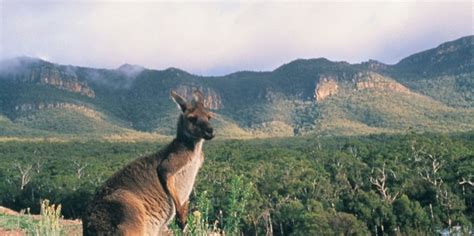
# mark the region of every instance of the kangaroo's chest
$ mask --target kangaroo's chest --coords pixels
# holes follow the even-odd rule
[[[193,153],[190,157],[190,161],[176,174],[175,181],[176,186],[175,186],[180,202],[185,203],[183,202],[187,201],[193,188],[196,177],[199,170],[202,165],[203,161],[203,155],[201,151]]]

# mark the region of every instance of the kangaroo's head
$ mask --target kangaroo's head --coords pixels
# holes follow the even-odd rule
[[[204,99],[203,94],[197,90],[193,92],[193,99],[190,103],[184,98],[180,96],[174,91],[171,92],[171,96],[181,110],[182,112],[179,119],[178,124],[178,138],[182,138],[194,140],[204,139],[209,140],[215,136],[214,131],[210,123],[211,115],[209,111],[205,108],[204,103]]]

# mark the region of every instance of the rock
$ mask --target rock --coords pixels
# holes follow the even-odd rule
[[[42,68],[39,73],[40,77],[39,83],[51,85],[60,89],[65,90],[70,92],[79,93],[85,96],[94,98],[95,94],[93,90],[86,85],[88,84],[84,81],[79,81],[75,73],[65,73],[55,68]]]
[[[59,89],[64,90],[71,92],[76,93],[93,98],[95,97],[95,93],[88,85],[86,81],[81,81],[78,77],[73,69],[68,67],[64,68],[58,68],[55,66],[38,66],[27,70],[15,72],[16,73],[14,77],[18,80],[22,82],[26,82],[49,85],[55,87]]]
[[[324,100],[327,97],[338,93],[338,86],[336,77],[332,76],[321,76],[319,81],[316,86],[314,96],[317,102]]]
[[[387,91],[392,91],[408,93],[410,90],[404,86],[388,78],[386,78],[379,74],[374,72],[362,72],[354,74],[353,81],[357,90],[372,89]]]

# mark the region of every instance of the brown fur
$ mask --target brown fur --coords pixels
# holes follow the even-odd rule
[[[204,156],[201,150],[203,139],[212,139],[214,135],[212,128],[209,123],[210,115],[203,107],[202,96],[199,91],[195,95],[195,99],[191,105],[184,99],[173,92],[172,96],[182,109],[183,113],[179,119],[177,137],[162,150],[152,155],[139,158],[129,164],[109,178],[96,194],[94,198],[87,207],[83,219],[83,235],[166,235],[170,234],[167,227],[176,214],[181,228],[185,227],[188,211],[189,197],[196,175],[204,160]]]

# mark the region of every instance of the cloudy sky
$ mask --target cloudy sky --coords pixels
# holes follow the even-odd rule
[[[389,2],[377,1],[366,2],[356,1],[307,1],[303,2],[251,1],[196,2],[132,1],[38,1],[22,1],[0,0],[0,58],[27,56],[37,57],[57,63],[106,68],[115,68],[124,63],[136,64],[155,69],[177,67],[199,75],[220,75],[242,70],[253,70],[258,71],[271,70],[294,59],[325,57],[331,60],[346,61],[353,63],[374,59],[387,63],[394,63],[410,54],[434,47],[443,42],[473,34],[473,3],[469,1],[430,1],[393,1]]]

